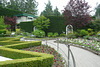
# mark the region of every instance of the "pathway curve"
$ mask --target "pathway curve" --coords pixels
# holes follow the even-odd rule
[[[76,62],[76,67],[100,67],[100,56],[97,55],[92,53],[93,53],[86,50],[77,47],[71,46],[70,48],[71,48],[72,51]],[[68,55],[68,49],[67,49],[66,45],[63,44],[59,44],[59,47],[65,52],[65,54],[61,50],[57,51],[62,54],[62,56],[66,59],[67,62],[67,57],[65,56],[65,54]],[[47,42],[49,43],[47,43],[50,46],[57,50],[57,47],[56,46],[57,46],[57,43],[54,43],[55,40],[48,40]],[[45,41],[42,41],[42,44],[46,44],[46,42]],[[53,44],[50,43],[53,43]],[[54,44],[54,45],[53,45]],[[72,61],[71,61],[72,62]],[[73,67],[73,66],[72,67]]]

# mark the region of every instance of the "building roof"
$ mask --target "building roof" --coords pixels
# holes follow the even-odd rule
[[[24,14],[13,15],[16,16],[28,16],[36,18],[39,16],[30,15],[32,14],[22,13]]]

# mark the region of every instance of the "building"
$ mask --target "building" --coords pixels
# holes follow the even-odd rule
[[[17,24],[21,23],[20,22],[33,21],[38,17],[30,14],[24,13],[23,14],[13,15],[17,17]]]

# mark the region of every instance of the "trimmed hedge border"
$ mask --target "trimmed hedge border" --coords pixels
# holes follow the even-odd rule
[[[20,38],[12,38],[6,37],[2,37],[1,39],[0,37],[0,41],[20,41]]]
[[[0,67],[51,67],[53,64],[54,60],[54,56],[49,54],[40,53],[28,51],[19,50],[15,49],[8,48],[0,47],[0,55],[2,55],[2,56],[14,59],[15,60],[4,61],[0,62]]]
[[[6,47],[16,49],[21,49],[30,47],[39,46],[41,45],[41,41],[34,41],[30,42],[26,42],[17,44],[9,45],[3,46]]]
[[[1,45],[4,44],[6,45],[4,47],[4,45],[0,47],[0,55],[6,57],[13,59],[14,60],[0,61],[0,67],[52,67],[52,66],[54,62],[54,56],[49,54],[35,52],[27,51],[19,50],[17,49],[21,49],[34,46],[40,46],[41,45],[41,41],[33,41],[29,42],[31,41],[27,42],[21,41],[22,42],[18,41],[15,41],[19,39],[15,38],[14,39],[12,38],[8,39],[10,38],[0,38],[1,39],[0,42],[2,42]],[[8,46],[7,43],[8,43],[10,42],[10,43]],[[14,42],[16,43],[18,44],[14,44]],[[21,43],[18,43],[19,42]]]

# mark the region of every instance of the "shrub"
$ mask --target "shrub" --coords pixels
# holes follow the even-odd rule
[[[68,33],[67,36],[67,38],[76,38],[75,34],[71,33]]]
[[[89,27],[88,32],[89,37],[90,36],[94,34],[93,29],[90,29]]]
[[[0,37],[5,37],[5,34],[0,34]]]
[[[5,29],[1,29],[3,30],[0,30],[0,34],[6,34],[6,30]]]
[[[52,37],[53,35],[52,31],[51,33],[50,31],[47,35],[49,36],[47,37]]]
[[[28,36],[27,33],[28,32],[23,32],[23,36]]]
[[[81,37],[88,35],[88,31],[84,30],[83,28],[80,32]]]
[[[54,33],[53,37],[56,37],[60,35],[56,32],[57,33]]]
[[[96,35],[97,36],[99,36],[100,38],[100,31],[98,31]]]
[[[23,32],[19,29],[16,29],[16,34],[19,35]]]
[[[89,39],[89,37],[91,36],[88,35],[84,36],[84,39]]]
[[[41,30],[35,30],[34,33],[35,36],[41,38],[41,37],[45,37],[45,32]]]
[[[67,35],[63,33],[60,34],[61,37],[65,37]]]
[[[74,33],[76,37],[80,37],[82,35],[78,32],[74,32]]]
[[[7,30],[6,29],[6,34],[9,35],[11,35],[11,31]]]

